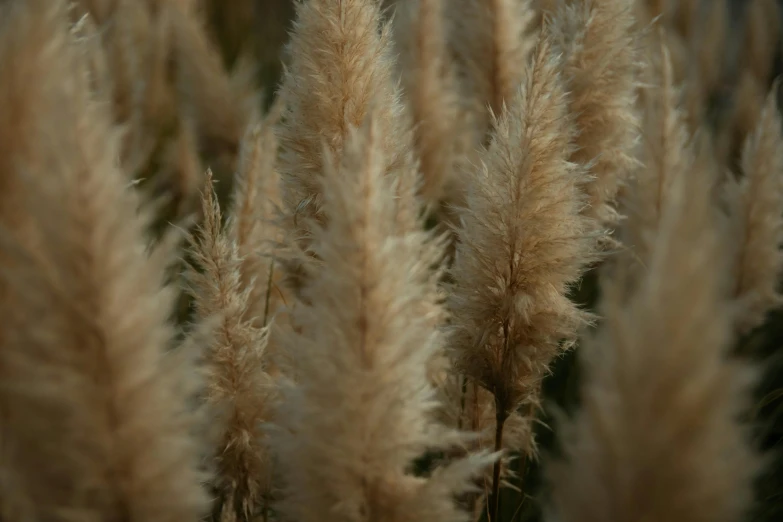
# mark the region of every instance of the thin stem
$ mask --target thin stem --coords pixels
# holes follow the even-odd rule
[[[479,385],[474,381],[472,381],[473,395],[472,399],[473,401],[472,407],[473,405],[471,420],[471,430],[475,432],[479,431],[480,420],[479,403]]]
[[[268,316],[270,304],[271,292],[275,263],[273,258],[270,263],[269,273],[267,283],[265,299],[265,304],[264,311],[263,322],[262,326],[266,327],[268,320]]]
[[[489,499],[489,522],[496,522],[500,507],[500,479],[502,459],[497,459],[493,466],[493,478],[491,495]],[[501,408],[496,402],[496,424],[494,449],[496,453],[501,450],[503,446],[503,434],[505,422],[508,416],[504,408]]]
[[[463,425],[463,418],[465,414],[466,400],[467,391],[468,387],[468,378],[465,376],[461,376],[461,389],[460,406],[460,410],[458,418],[458,429],[462,431]]]
[[[493,392],[495,403],[496,423],[494,449],[496,453],[501,451],[503,447],[503,437],[504,425],[508,417],[508,404],[505,393],[495,388]],[[502,459],[498,457],[493,466],[493,475],[491,495],[489,498],[489,522],[496,522],[500,506],[500,478],[502,466]],[[503,334],[503,354],[504,360],[508,361],[509,354],[511,351],[511,325],[510,321],[507,317],[503,322],[502,326]],[[512,260],[509,267],[512,275],[514,272],[514,266]]]
[[[478,398],[479,394],[479,387],[475,380],[470,379],[466,377],[465,381],[466,389],[469,384],[472,388],[472,406],[470,414],[471,424],[471,431],[476,434],[479,430],[480,419]],[[478,506],[478,502],[481,496],[478,492],[473,493],[469,493],[468,500],[468,504],[470,511],[475,516],[474,520],[480,520],[481,511]],[[486,496],[486,480],[484,477],[483,482],[483,488]]]

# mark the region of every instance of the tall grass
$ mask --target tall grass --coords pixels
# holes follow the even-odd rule
[[[783,124],[777,102],[781,11],[773,0],[754,0],[741,10],[730,1],[580,0],[79,0],[4,0],[0,7],[0,521],[386,521],[776,521],[783,512],[783,480],[778,455],[782,404],[778,365],[783,229]]]

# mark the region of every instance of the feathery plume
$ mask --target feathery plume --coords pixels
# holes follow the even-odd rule
[[[3,420],[4,468],[14,475],[15,487],[22,491],[30,520],[116,520],[169,522],[200,519],[206,506],[199,467],[202,452],[193,435],[198,422],[191,403],[197,372],[188,353],[169,351],[174,334],[166,322],[173,303],[171,288],[163,286],[166,268],[171,259],[171,240],[150,251],[146,231],[150,218],[116,164],[119,153],[119,135],[105,104],[91,100],[86,55],[68,32],[68,21],[63,2],[32,0],[12,3],[1,18],[0,49],[14,53],[14,60],[3,60],[3,89],[23,89],[42,105],[28,112],[21,108],[19,129],[33,132],[41,146],[35,156],[17,155],[8,175],[24,186],[23,208],[36,230],[37,244],[14,240],[14,229],[3,231],[4,254],[16,260],[1,270],[3,286],[13,292],[15,308],[5,319],[0,357]]]
[[[285,106],[278,135],[282,149],[279,166],[282,183],[282,197],[284,208],[293,221],[291,227],[305,251],[312,221],[322,221],[326,218],[320,210],[322,197],[321,178],[323,171],[334,166],[326,163],[325,149],[334,164],[340,164],[349,127],[360,125],[373,106],[378,112],[379,125],[383,125],[385,171],[394,178],[398,178],[406,190],[417,189],[413,176],[411,134],[397,88],[393,79],[394,61],[392,54],[391,26],[387,23],[382,24],[377,0],[312,0],[299,3],[288,49],[292,62],[285,74],[280,94]]]
[[[748,137],[757,125],[766,100],[766,88],[750,70],[745,69],[740,74],[731,96],[730,105],[718,123],[718,128],[716,149],[720,154],[721,160],[734,170],[739,170],[743,145]]]
[[[600,228],[609,227],[600,239],[608,241],[612,229],[619,221],[615,200],[620,189],[637,169],[634,154],[637,141],[639,124],[635,106],[637,66],[636,49],[638,45],[634,31],[635,22],[631,3],[627,0],[585,0],[561,9],[550,28],[557,46],[564,55],[564,74],[570,94],[570,110],[577,126],[576,147],[570,161],[588,166],[593,179],[586,187],[590,199],[586,212]]]
[[[451,10],[452,46],[474,111],[479,141],[483,140],[492,123],[491,115],[499,116],[503,108],[515,95],[525,76],[525,67],[536,39],[531,33],[535,26],[536,12],[529,0],[455,0]]]
[[[763,323],[767,312],[782,303],[778,288],[783,267],[783,256],[779,250],[783,241],[783,126],[777,106],[777,87],[769,94],[756,128],[746,142],[741,160],[743,178],[727,183],[727,193],[736,227],[738,249],[735,270],[734,294],[741,306],[737,319],[737,327],[743,333]]]
[[[421,165],[422,179],[422,194],[425,201],[436,206],[459,184],[456,178],[468,148],[472,146],[472,132],[467,126],[466,116],[456,81],[455,71],[449,51],[444,0],[410,0],[397,8],[395,20],[395,28],[401,55],[401,66],[406,96],[415,126],[415,143]]]
[[[553,54],[548,40],[543,40],[534,56],[524,83],[496,125],[496,135],[483,157],[483,168],[475,174],[461,218],[462,222],[455,261],[451,274],[455,282],[449,300],[452,322],[450,342],[458,369],[468,378],[477,382],[494,395],[496,411],[495,450],[503,448],[503,425],[510,414],[524,404],[529,419],[538,401],[538,388],[552,361],[563,349],[561,341],[572,339],[588,317],[567,297],[568,287],[578,280],[586,266],[594,260],[589,219],[583,216],[582,171],[567,160],[571,150],[572,129],[567,110],[567,100],[558,74],[561,64]],[[495,467],[493,481],[497,486],[500,469]]]
[[[105,56],[101,80],[111,85],[106,95],[112,99],[114,118],[126,128],[122,148],[123,168],[131,179],[148,179],[152,182],[144,187],[154,190],[154,195],[172,196],[171,211],[175,218],[181,218],[198,205],[201,168],[194,179],[189,170],[196,159],[203,156],[219,177],[234,171],[243,128],[255,115],[258,97],[247,70],[236,67],[231,75],[226,72],[201,23],[192,0],[171,1],[149,0],[78,0],[73,14],[81,16],[87,13],[97,26],[96,40],[100,40]]]
[[[638,520],[740,522],[752,499],[752,479],[759,465],[739,420],[749,396],[752,372],[739,361],[730,360],[732,308],[727,298],[726,248],[711,192],[713,170],[698,167],[674,180],[666,200],[648,271],[630,299],[624,299],[609,281],[603,304],[603,327],[580,349],[585,375],[582,391],[582,409],[570,420],[561,425],[564,459],[549,464],[549,478],[553,489],[551,511],[546,519],[561,522],[600,522]]]
[[[0,240],[4,241],[0,253],[0,310],[5,318],[4,325],[0,330],[0,470],[0,517],[9,520],[34,520],[37,494],[25,486],[26,454],[18,448],[15,439],[24,439],[24,426],[11,424],[16,402],[9,380],[18,379],[12,359],[14,334],[25,326],[30,326],[32,298],[37,296],[32,284],[22,292],[18,284],[24,274],[20,270],[30,266],[18,257],[16,251],[38,251],[41,238],[28,204],[35,199],[34,189],[20,175],[21,166],[27,166],[32,170],[43,171],[42,165],[52,157],[52,149],[41,138],[40,129],[46,128],[47,117],[58,112],[62,97],[53,92],[53,72],[63,73],[56,52],[45,53],[47,44],[65,45],[64,31],[49,32],[55,16],[51,9],[36,16],[27,4],[6,2],[0,5],[0,65],[3,80],[0,84],[0,195]],[[26,442],[31,446],[47,443],[42,430]],[[39,475],[40,482],[47,482],[50,475]],[[31,358],[28,369],[35,369],[37,363]],[[20,320],[26,316],[28,322],[23,325]],[[50,317],[48,311],[38,319]],[[42,322],[33,327],[42,328]]]
[[[241,151],[238,173],[233,193],[233,205],[228,233],[237,246],[237,254],[241,260],[240,273],[242,287],[250,289],[245,316],[258,328],[266,326],[277,309],[277,305],[286,299],[279,287],[280,271],[275,269],[275,253],[277,247],[283,239],[277,220],[280,211],[279,176],[276,166],[278,151],[278,141],[274,131],[280,115],[281,106],[277,102],[263,121],[248,128]]]
[[[398,222],[392,179],[385,175],[388,163],[383,125],[375,114],[360,131],[349,136],[339,169],[329,157],[323,178],[323,208],[329,215],[329,223],[314,230],[314,251],[322,262],[322,269],[307,288],[305,303],[293,312],[301,331],[288,333],[285,345],[297,358],[298,380],[282,388],[282,400],[276,414],[275,448],[281,461],[288,463],[284,471],[286,497],[281,506],[284,515],[298,521],[427,520],[446,521],[467,519],[454,505],[453,497],[468,488],[470,477],[487,464],[487,457],[472,457],[438,470],[427,479],[410,475],[411,463],[427,450],[446,447],[462,438],[432,421],[432,410],[437,404],[426,374],[429,360],[437,353],[440,339],[431,317],[422,313],[418,301],[428,298],[430,290],[421,282],[430,278],[430,263],[420,257],[421,250],[440,250],[442,245],[428,242],[429,233],[411,230]]]
[[[136,178],[146,174],[156,160],[156,151],[167,144],[163,130],[177,129],[179,115],[175,95],[168,81],[168,63],[171,52],[171,9],[162,9],[154,14],[148,2],[127,0],[108,1],[104,0],[80,0],[75,14],[83,17],[85,13],[96,23],[107,62],[107,77],[110,81],[113,112],[116,120],[127,127],[122,146],[123,169],[128,172],[130,178]],[[167,175],[168,165],[160,165],[161,174]]]
[[[252,285],[242,285],[242,262],[235,237],[221,228],[222,215],[215,196],[210,171],[203,197],[204,222],[191,242],[195,266],[189,272],[198,325],[216,319],[214,340],[206,355],[207,389],[207,402],[215,410],[220,422],[214,486],[219,496],[217,508],[219,521],[251,520],[253,515],[261,510],[270,488],[270,463],[261,424],[267,420],[273,390],[271,380],[265,369],[265,353],[268,329],[253,325],[253,318],[247,318]]]
[[[638,169],[625,203],[624,211],[628,217],[621,231],[621,241],[628,248],[616,261],[625,266],[626,274],[633,278],[629,282],[639,277],[631,275],[641,270],[646,270],[652,257],[663,211],[670,196],[671,187],[677,178],[686,175],[693,162],[692,151],[689,146],[690,138],[681,106],[679,89],[675,88],[670,56],[662,30],[656,39],[657,53],[653,55],[651,79],[655,78],[657,82],[647,87],[643,93],[643,144],[641,154],[643,168]]]

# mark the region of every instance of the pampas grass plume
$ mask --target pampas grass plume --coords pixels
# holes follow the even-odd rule
[[[715,172],[698,167],[674,180],[664,207],[648,271],[628,301],[614,287],[614,279],[606,283],[602,307],[603,325],[581,348],[581,360],[585,369],[582,405],[575,417],[560,426],[564,459],[549,463],[548,472],[553,492],[549,520],[563,522],[650,520],[687,521],[741,521],[752,500],[751,484],[759,463],[751,448],[747,430],[739,420],[744,413],[754,372],[737,360],[730,359],[732,308],[728,295],[726,234],[711,195]]]
[[[64,3],[33,0],[4,6],[0,52],[21,53],[27,60],[4,60],[3,90],[36,87],[27,94],[49,111],[44,115],[20,106],[20,129],[34,129],[42,146],[35,156],[26,157],[23,148],[5,174],[26,188],[19,194],[37,240],[35,244],[15,240],[5,227],[3,251],[12,261],[2,267],[3,286],[14,292],[15,310],[6,319],[2,342],[3,467],[13,478],[10,484],[22,495],[12,502],[21,509],[11,518],[26,520],[138,520],[168,522],[200,519],[208,505],[199,468],[203,450],[196,436],[201,422],[189,401],[196,389],[198,372],[190,354],[172,349],[174,332],[167,322],[173,303],[172,288],[163,285],[167,266],[173,260],[170,239],[151,249],[148,234],[150,209],[142,206],[117,163],[121,139],[106,105],[91,98],[85,53],[70,33]]]
[[[286,466],[283,474],[285,499],[281,505],[283,515],[302,522],[330,520],[351,521],[468,520],[454,504],[454,497],[468,489],[471,477],[489,462],[486,457],[472,457],[438,470],[429,478],[410,475],[411,463],[428,449],[447,448],[462,438],[433,421],[434,392],[427,378],[428,363],[437,353],[441,338],[430,317],[422,313],[419,301],[427,299],[430,291],[421,281],[428,279],[429,265],[418,260],[429,234],[409,230],[398,223],[391,179],[386,176],[384,124],[374,115],[361,129],[350,133],[339,167],[326,167],[323,180],[324,210],[330,214],[328,225],[315,229],[314,250],[323,263],[321,273],[307,287],[306,304],[293,311],[300,332],[290,332],[284,347],[297,358],[297,381],[283,387],[273,446]]]
[[[746,141],[741,159],[742,179],[728,183],[728,197],[736,227],[738,251],[736,260],[734,293],[742,308],[737,324],[740,331],[745,332],[763,323],[768,311],[780,305],[781,297],[778,290],[783,261],[779,246],[783,241],[783,165],[783,125],[777,105],[777,84],[768,96],[756,128]]]

